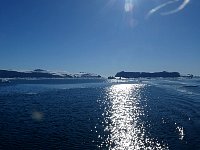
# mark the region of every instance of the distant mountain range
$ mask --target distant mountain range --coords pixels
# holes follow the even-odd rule
[[[99,78],[102,76],[94,74],[90,73],[80,72],[75,74],[71,74],[66,72],[56,72],[39,69],[35,69],[37,70],[29,71],[21,71],[5,70],[0,70],[0,78]]]
[[[123,72],[119,72],[114,76],[116,77],[131,78],[147,77],[181,77],[181,76],[179,72],[165,72],[167,71],[159,72],[150,73],[148,72],[127,72],[121,71]]]

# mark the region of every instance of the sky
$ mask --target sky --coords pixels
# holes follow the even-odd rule
[[[120,71],[142,71],[147,72],[164,71],[177,71],[183,74],[191,73],[195,75],[200,75],[200,21],[199,17],[200,11],[200,0],[0,0],[0,69],[26,70],[30,70],[38,68],[55,71],[67,71],[71,73],[84,72],[96,73],[105,76],[114,75]]]

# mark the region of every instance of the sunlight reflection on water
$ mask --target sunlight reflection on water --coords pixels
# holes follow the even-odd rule
[[[142,149],[147,150],[156,149],[160,150],[161,149],[168,149],[167,145],[161,144],[154,139],[149,138],[145,133],[147,132],[145,128],[144,122],[139,118],[145,114],[143,108],[145,106],[140,106],[141,98],[141,90],[143,90],[146,84],[120,84],[118,85],[114,85],[107,89],[107,100],[103,102],[105,106],[103,115],[106,126],[104,131],[109,133],[107,138],[100,147],[105,144],[108,149],[113,150],[137,150]]]

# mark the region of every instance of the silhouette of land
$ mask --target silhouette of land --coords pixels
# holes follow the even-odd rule
[[[160,72],[156,72],[152,73],[148,72],[129,72],[121,71],[123,72],[119,72],[114,76],[116,77],[131,78],[147,77],[181,77],[180,73],[178,72],[165,72],[167,71]]]
[[[98,75],[89,73],[81,72],[80,72],[76,74],[69,74],[65,72],[52,72],[40,69],[35,69],[37,70],[23,72],[21,71],[4,70],[0,70],[0,78],[99,78],[102,76]]]

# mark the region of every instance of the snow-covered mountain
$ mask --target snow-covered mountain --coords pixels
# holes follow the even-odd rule
[[[37,70],[29,71],[21,71],[5,70],[0,70],[0,78],[100,78],[101,76],[96,74],[88,73],[83,72],[77,73],[74,74],[63,71],[61,72],[62,71],[55,72],[57,71],[50,71],[39,69],[35,69]]]

